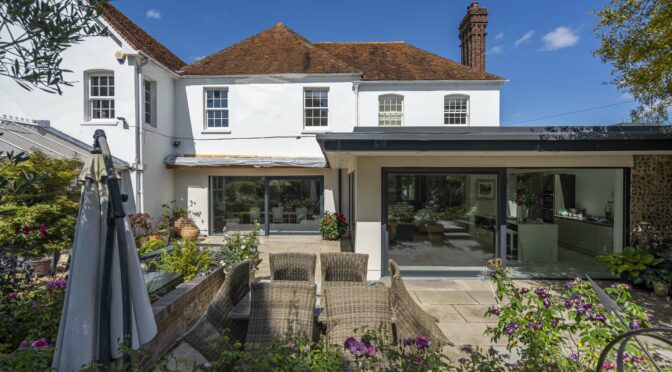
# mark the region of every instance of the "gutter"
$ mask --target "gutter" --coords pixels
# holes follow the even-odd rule
[[[144,139],[143,116],[141,115],[143,91],[143,82],[142,67],[149,62],[149,58],[139,52],[138,57],[139,63],[135,65],[136,73],[136,83],[135,112],[136,116],[135,135],[135,147],[136,151],[134,169],[135,167],[136,185],[136,189],[138,204],[137,208],[139,213],[144,213],[145,210],[144,205]]]

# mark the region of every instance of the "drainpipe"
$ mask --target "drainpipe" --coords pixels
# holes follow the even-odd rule
[[[145,213],[144,200],[144,141],[143,137],[144,133],[143,122],[143,116],[141,115],[142,103],[142,98],[144,93],[143,88],[143,84],[142,67],[150,61],[146,56],[139,54],[138,63],[136,66],[136,84],[137,90],[135,100],[135,111],[136,115],[135,136],[136,148],[135,161],[135,170],[137,193],[137,208],[139,213]]]
[[[356,113],[355,122],[355,127],[359,126],[359,82],[354,82],[353,85],[353,89],[355,93],[355,115]]]

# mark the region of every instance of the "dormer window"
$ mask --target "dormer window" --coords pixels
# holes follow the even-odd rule
[[[112,72],[96,72],[88,75],[88,84],[89,82],[88,97],[89,104],[88,106],[89,120],[111,119],[115,118],[115,102],[114,98],[115,92],[115,85],[114,76]]]
[[[444,97],[444,124],[449,125],[469,125],[469,97],[464,95],[449,95]]]
[[[379,98],[379,126],[401,126],[403,123],[403,96],[390,94],[391,95],[381,95]]]

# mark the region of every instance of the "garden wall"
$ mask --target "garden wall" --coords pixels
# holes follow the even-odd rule
[[[672,156],[652,155],[638,155],[634,157],[634,162],[631,172],[630,221],[631,232],[640,222],[648,222],[659,232],[663,234],[666,240],[672,240]]]
[[[207,307],[225,279],[225,274],[221,268],[206,276],[198,276],[180,285],[153,304],[152,307],[156,321],[158,332],[154,339],[143,347],[143,359],[140,370],[152,370],[155,363],[174,346],[175,342],[203,315]]]

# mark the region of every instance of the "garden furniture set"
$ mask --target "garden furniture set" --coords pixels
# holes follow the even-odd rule
[[[437,320],[425,312],[415,303],[403,284],[397,264],[390,259],[391,287],[387,289],[381,281],[366,282],[368,255],[355,253],[338,252],[334,253],[320,253],[321,281],[315,284],[316,255],[304,253],[289,253],[269,254],[270,280],[259,280],[250,284],[251,261],[246,261],[232,268],[225,281],[204,315],[182,339],[209,360],[217,360],[222,350],[216,350],[218,342],[224,334],[231,346],[236,341],[245,343],[245,351],[256,345],[270,345],[275,340],[304,339],[317,340],[323,331],[327,342],[340,346],[350,336],[361,337],[366,329],[378,330],[399,341],[409,337],[426,336],[436,348],[451,344],[436,324]],[[353,360],[347,356],[344,360],[348,364]]]

